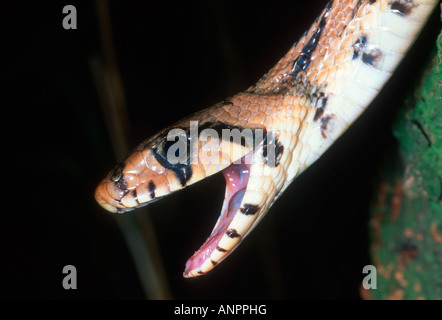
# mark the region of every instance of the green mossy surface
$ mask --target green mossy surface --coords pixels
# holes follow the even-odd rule
[[[377,290],[370,290],[369,296],[374,299],[442,299],[442,93],[442,32],[438,38],[433,57],[399,112],[393,131],[398,143],[398,163],[390,163],[388,170],[384,168],[384,172],[371,213],[371,252],[373,263],[378,270]]]

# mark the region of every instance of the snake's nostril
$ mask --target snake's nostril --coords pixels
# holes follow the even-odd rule
[[[119,166],[115,168],[112,173],[110,177],[111,180],[115,182],[119,181],[122,176],[122,172],[123,174],[121,167],[120,168]]]

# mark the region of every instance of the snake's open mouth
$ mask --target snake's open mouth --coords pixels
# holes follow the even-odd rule
[[[222,171],[226,181],[226,189],[224,201],[220,216],[210,236],[200,248],[187,262],[184,274],[185,278],[189,276],[193,270],[199,269],[204,262],[211,256],[212,252],[216,249],[222,252],[227,251],[224,249],[217,246],[223,236],[226,232],[229,225],[239,209],[246,190],[249,179],[250,169],[249,160],[252,153],[243,157],[240,164],[232,164]],[[214,265],[219,262],[211,261]]]

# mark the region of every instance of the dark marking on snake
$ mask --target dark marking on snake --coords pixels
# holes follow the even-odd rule
[[[211,259],[211,262],[213,266],[216,266],[217,264],[217,262]]]
[[[203,271],[199,270],[198,273],[199,274],[203,275],[204,274],[205,274]]]
[[[318,17],[314,22],[317,24],[316,29],[313,34],[304,46],[298,56],[293,60],[291,70],[288,71],[281,74],[273,75],[269,83],[264,82],[269,82],[268,73],[264,74],[258,82],[245,91],[246,93],[250,93],[261,96],[271,96],[291,94],[292,95],[299,93],[303,97],[305,96],[310,103],[315,104],[316,102],[316,94],[324,90],[327,84],[322,84],[320,85],[314,81],[308,81],[306,76],[302,72],[308,69],[314,51],[316,50],[321,37],[322,32],[326,25],[330,9],[334,0],[330,0],[327,5],[325,11],[322,16]],[[308,30],[303,34],[303,38],[308,34]],[[298,42],[297,42],[292,46],[297,46]]]
[[[367,43],[367,40],[365,36],[361,36],[363,37],[358,38],[353,45],[354,50],[352,59],[354,60],[358,58],[361,56]]]
[[[120,179],[114,182],[114,183],[117,188],[121,190],[120,197],[120,199],[129,193],[128,186],[127,182],[124,179],[124,174],[121,174]]]
[[[366,36],[362,36],[357,39],[353,45],[353,60],[357,59],[361,57],[362,62],[373,67],[378,67],[378,63],[382,56],[382,52],[379,48],[375,47],[369,45],[368,39]]]
[[[239,209],[241,210],[239,211],[245,215],[254,215],[258,212],[259,208],[259,206],[251,204],[245,204],[243,208]]]
[[[353,16],[355,15],[361,5],[364,0],[358,0],[357,4],[356,4],[354,9],[353,12]]]
[[[375,48],[365,51],[362,56],[362,61],[366,64],[370,65],[374,67],[378,67],[378,63],[383,54],[382,55],[382,51],[378,48]]]
[[[393,13],[394,13],[401,16],[406,16],[410,14],[414,8],[418,6],[413,0],[392,0],[390,3],[390,7]]]
[[[375,3],[377,1],[375,0],[369,0],[369,4],[371,5]]]
[[[316,122],[323,114],[327,104],[328,98],[326,97],[324,97],[319,100],[318,98],[318,101],[320,101],[320,105],[319,106],[318,105],[313,118],[314,122]]]
[[[240,234],[234,229],[228,229],[226,232],[227,236],[229,236],[231,238],[236,238],[240,237]]]
[[[138,199],[137,194],[137,193],[136,189],[133,189],[131,193],[131,195],[135,200],[139,205],[140,203]]]
[[[313,120],[316,122],[322,115],[324,113],[324,109],[322,108],[318,108],[315,113]]]
[[[319,22],[316,30],[304,47],[298,57],[294,60],[290,75],[291,74],[295,79],[299,72],[305,71],[308,67],[311,61],[311,57],[318,44],[321,34],[326,24],[326,19],[331,6],[332,6],[333,0],[332,0],[327,4],[326,9]]]
[[[198,135],[200,135],[200,132],[206,129],[211,129],[216,131],[220,139],[231,142],[235,143],[239,143],[242,147],[253,148],[255,145],[255,141],[257,136],[253,130],[259,129],[263,130],[265,136],[266,132],[265,129],[257,128],[253,128],[238,126],[231,125],[220,121],[214,121],[216,122],[206,123],[198,126]],[[240,141],[236,141],[233,137],[240,137]]]
[[[152,198],[150,199],[154,199],[155,198],[155,194],[156,186],[153,182],[154,181],[149,181],[148,185],[147,185],[150,197]]]
[[[320,129],[321,131],[321,136],[325,139],[327,138],[326,131],[327,131],[330,120],[335,118],[335,115],[333,114],[329,115],[328,115],[322,118],[321,119]]]
[[[184,187],[187,183],[187,181],[191,178],[193,173],[192,169],[190,165],[188,165],[185,167],[180,171],[175,171],[175,173],[179,179],[180,180],[180,184]]]
[[[187,182],[192,176],[192,169],[190,165],[190,157],[187,158],[187,163],[183,164],[179,163],[175,164],[171,164],[164,155],[159,152],[157,148],[154,148],[153,151],[155,159],[161,164],[164,168],[172,170],[179,181],[182,187],[186,186]],[[167,152],[167,150],[166,150],[162,152]]]
[[[281,157],[282,157],[284,150],[284,146],[280,143],[278,139],[276,139],[276,143],[275,158],[275,167],[279,165]]]
[[[316,107],[319,108],[325,109],[327,104],[328,98],[323,92],[320,92],[317,99],[316,103]]]
[[[293,83],[291,89],[290,87],[290,92],[297,93],[302,97],[306,98],[308,103],[316,107],[320,107],[324,102],[323,100],[326,96],[325,91],[328,84],[319,84],[314,81],[309,81],[306,76],[302,74],[298,76]]]
[[[282,145],[274,132],[270,132],[272,133],[267,134],[264,139],[263,142],[263,148],[262,152],[265,159],[265,164],[270,167],[277,167],[279,164],[284,151],[284,146]]]
[[[229,251],[221,247],[217,246],[216,249],[221,252],[227,252]]]

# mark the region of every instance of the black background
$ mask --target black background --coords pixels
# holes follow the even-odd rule
[[[7,84],[2,104],[3,122],[3,230],[0,295],[4,298],[105,298],[117,299],[145,298],[131,257],[113,216],[99,207],[93,197],[94,188],[118,160],[114,157],[89,65],[90,57],[101,55],[95,1],[39,1],[5,6],[2,11],[2,52],[6,53],[2,75]],[[393,78],[368,110],[326,154],[291,185],[265,218],[231,256],[206,276],[195,279],[182,279],[185,262],[208,236],[218,217],[224,195],[224,178],[218,174],[148,207],[172,297],[179,299],[359,299],[358,289],[363,277],[362,268],[369,263],[369,204],[373,197],[374,183],[382,158],[396,148],[390,127],[394,113],[416,76],[437,36],[438,23],[436,15]],[[325,1],[277,1],[268,2],[244,1],[183,1],[174,3],[157,1],[109,2],[115,52],[122,78],[131,128],[130,145],[134,147],[146,138],[183,117],[245,89],[259,79],[288,49],[310,25],[325,5]],[[69,264],[76,266],[78,273],[78,289],[66,291],[62,286],[62,267]],[[62,29],[62,8],[68,4],[76,5],[78,15],[78,30]]]

